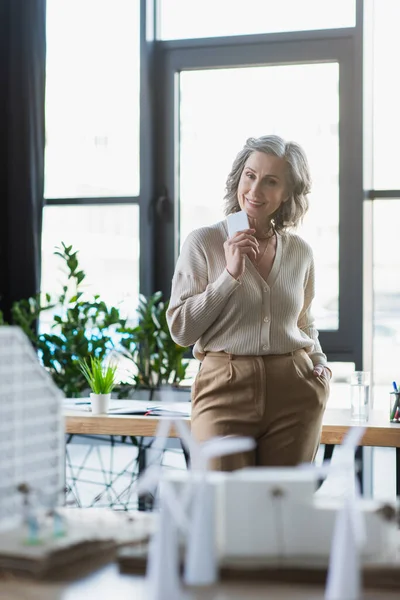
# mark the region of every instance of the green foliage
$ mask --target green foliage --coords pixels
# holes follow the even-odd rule
[[[188,347],[183,347],[175,343],[170,334],[167,322],[166,315],[169,303],[167,302],[161,305],[159,317],[160,326],[159,335],[159,346],[163,356],[163,363],[165,370],[163,377],[163,382],[168,382],[176,386],[180,381],[184,380],[188,365],[188,361],[184,359],[184,355],[188,351]]]
[[[44,365],[57,385],[67,397],[79,397],[87,390],[88,382],[81,365],[92,365],[92,360],[98,360],[101,365],[111,351],[121,352],[133,362],[132,382],[119,384],[114,387],[119,397],[130,396],[133,387],[153,389],[164,383],[177,384],[184,379],[187,366],[184,355],[187,350],[174,343],[170,335],[166,319],[167,304],[162,302],[162,295],[159,291],[149,297],[140,296],[137,312],[137,326],[129,327],[117,308],[107,306],[97,294],[89,300],[84,297],[83,286],[86,274],[80,269],[77,251],[62,243],[55,253],[61,260],[65,271],[66,281],[57,297],[52,298],[48,293],[15,302],[12,308],[12,323],[21,327],[31,341]],[[43,312],[48,312],[49,332],[37,335],[37,324]],[[0,311],[0,325],[5,324]]]
[[[184,354],[188,349],[175,344],[170,335],[166,317],[168,304],[162,302],[162,292],[156,292],[151,297],[140,296],[137,312],[138,322],[136,327],[119,331],[126,334],[121,341],[121,345],[124,349],[125,356],[131,359],[136,366],[137,371],[133,377],[135,388],[153,389],[164,383],[177,384],[184,379],[188,361],[183,360]]]
[[[85,272],[80,270],[76,251],[62,243],[62,247],[55,252],[62,260],[66,268],[67,285],[63,285],[61,293],[53,302],[49,294],[44,295],[44,304],[41,295],[14,303],[12,310],[12,320],[14,325],[19,325],[28,336],[37,350],[38,354],[44,365],[50,373],[54,381],[67,397],[79,397],[87,388],[87,382],[79,366],[79,360],[88,360],[92,357],[103,360],[114,347],[115,332],[117,328],[125,329],[126,320],[122,319],[117,308],[108,306],[96,295],[90,300],[83,299],[82,284],[85,278]],[[50,333],[36,334],[35,326],[42,312],[51,310],[54,312]]]
[[[86,360],[79,360],[79,367],[91,389],[94,394],[106,394],[111,393],[115,386],[115,379],[117,367],[116,365],[104,365],[100,359],[91,356],[89,365]]]
[[[121,345],[124,350],[125,355],[134,362],[137,370],[133,377],[135,387],[140,388],[152,388],[157,387],[161,383],[160,362],[160,358],[158,348],[157,332],[160,328],[159,318],[158,320],[159,310],[158,305],[161,298],[161,293],[157,292],[149,298],[140,295],[137,311],[138,323],[135,327],[131,328],[119,329],[121,333],[125,334],[121,341]]]

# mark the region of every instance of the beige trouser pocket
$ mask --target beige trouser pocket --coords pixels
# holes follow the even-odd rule
[[[192,393],[192,433],[198,441],[205,441],[215,436],[244,435],[256,438],[257,451],[214,460],[213,468],[229,470],[251,465],[288,466],[313,460],[319,444],[322,419],[329,393],[329,381],[314,376],[312,362],[305,351],[301,350],[287,355],[234,357],[224,353],[208,353],[196,378]]]

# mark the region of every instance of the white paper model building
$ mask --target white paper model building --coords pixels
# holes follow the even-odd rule
[[[330,553],[332,536],[337,513],[343,500],[315,497],[315,479],[312,473],[293,468],[249,469],[238,471],[226,479],[219,489],[220,497],[219,539],[224,556],[237,556],[243,554],[250,556],[299,556],[328,557]],[[392,548],[396,539],[396,527],[394,522],[389,522],[379,510],[382,504],[376,501],[360,498],[359,507],[364,516],[367,542],[362,549],[362,555],[366,557],[379,557]]]
[[[232,473],[208,472],[207,480],[214,485],[216,497],[215,528],[216,544],[220,558],[237,559],[243,558],[262,559],[272,559],[281,558],[292,559],[309,557],[326,563],[329,557],[335,520],[342,501],[338,499],[320,498],[315,497],[316,482],[314,473],[296,468],[257,468],[241,469]],[[360,509],[364,515],[366,531],[366,543],[360,552],[363,559],[371,559],[392,553],[396,543],[396,523],[388,520],[380,509],[382,504],[377,501],[360,499]],[[180,494],[187,483],[188,475],[183,471],[167,471],[164,476],[176,485]]]
[[[62,417],[62,399],[63,395],[53,382],[50,376],[40,364],[29,340],[19,328],[4,326],[0,328],[0,530],[18,525],[23,517],[22,496],[17,487],[24,483],[30,491],[30,502],[47,507],[58,504],[64,485],[64,429]]]

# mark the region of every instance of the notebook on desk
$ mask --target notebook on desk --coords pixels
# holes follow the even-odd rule
[[[176,410],[172,408],[156,407],[149,406],[145,409],[140,409],[116,408],[110,407],[108,414],[117,415],[133,415],[154,416],[177,417],[190,417],[190,411],[182,409],[183,410]]]
[[[123,400],[111,399],[108,415],[113,415],[162,416],[171,417],[190,417],[191,409],[191,402],[181,402],[167,403],[153,402],[146,400]],[[78,399],[64,399],[64,409],[80,412],[91,412],[90,398],[82,398]]]

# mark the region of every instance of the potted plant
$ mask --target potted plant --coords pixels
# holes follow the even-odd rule
[[[89,386],[92,391],[90,394],[91,405],[93,414],[103,414],[108,412],[111,394],[116,382],[116,374],[117,366],[109,364],[103,365],[102,361],[98,358],[91,356],[89,365],[86,360],[79,361],[79,367]]]
[[[14,303],[12,309],[12,324],[20,326],[30,339],[42,363],[67,398],[80,397],[86,393],[87,382],[79,363],[89,361],[92,356],[104,362],[111,353],[117,353],[131,361],[132,377],[115,385],[115,393],[121,398],[141,398],[158,400],[159,393],[163,399],[167,396],[189,396],[188,389],[184,390],[181,383],[185,378],[185,372],[188,364],[187,355],[189,349],[177,345],[171,338],[166,317],[168,303],[162,301],[162,292],[157,292],[149,296],[140,295],[135,325],[131,326],[116,307],[107,305],[98,295],[90,296],[85,290],[85,272],[79,267],[78,252],[72,246],[62,243],[55,253],[62,260],[65,274],[65,282],[59,293],[53,296],[44,293]],[[47,314],[46,325],[39,333],[36,326],[43,314]],[[0,311],[0,326],[4,323]]]

